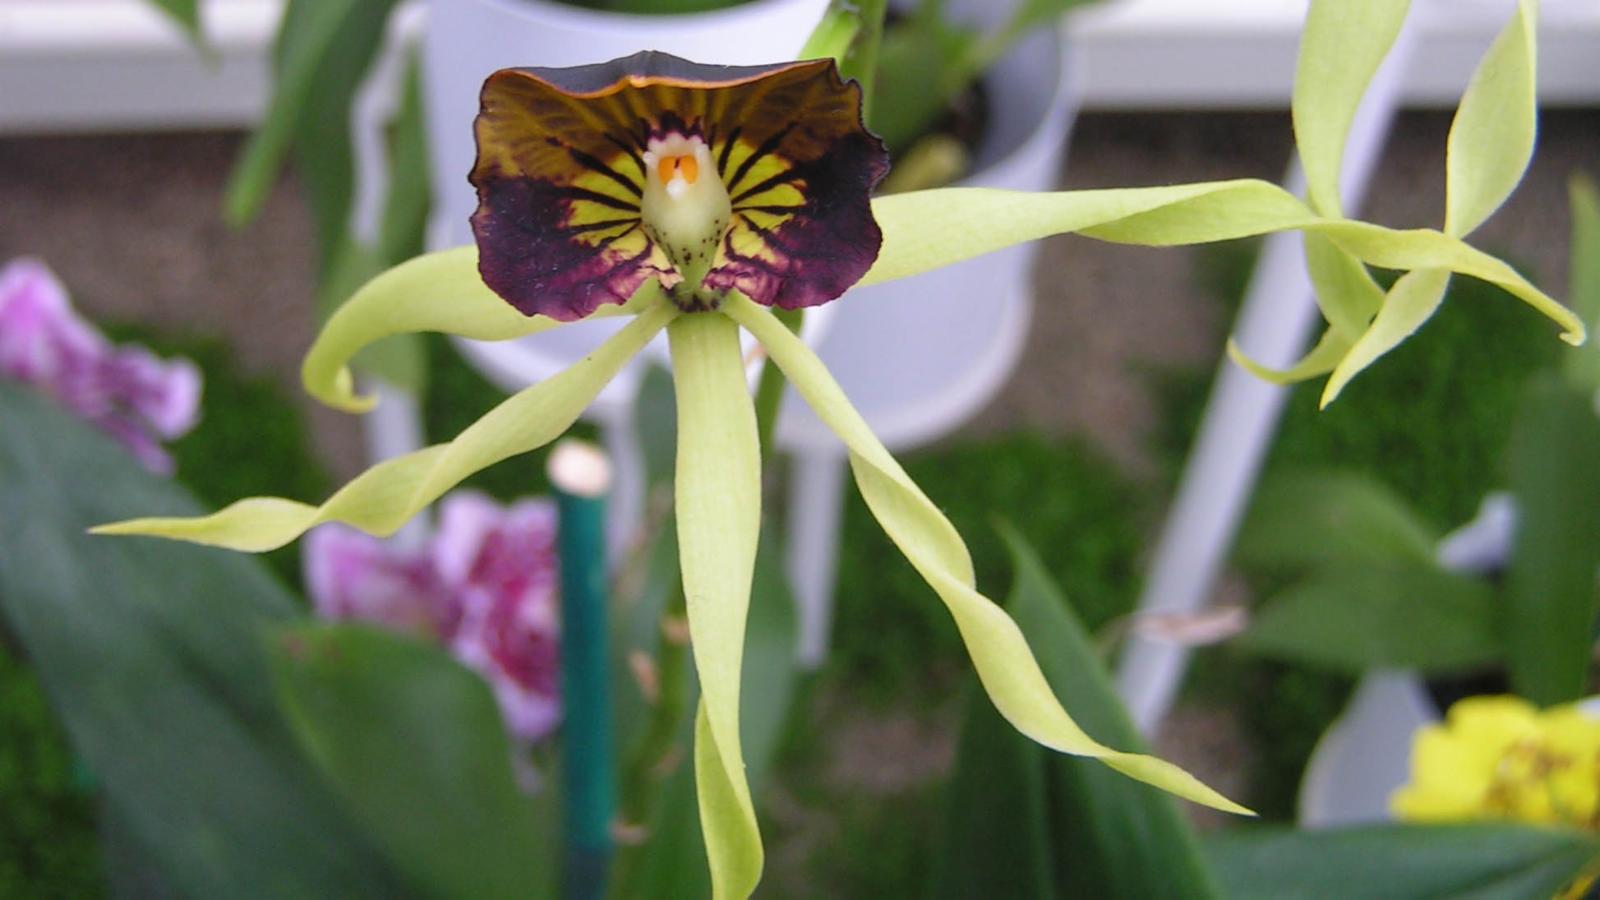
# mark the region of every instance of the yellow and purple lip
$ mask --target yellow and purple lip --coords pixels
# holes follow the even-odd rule
[[[871,212],[870,193],[889,168],[883,143],[862,126],[860,87],[841,79],[832,60],[740,67],[700,65],[660,52],[644,52],[606,63],[569,68],[500,69],[485,81],[476,126],[478,157],[470,178],[480,198],[472,224],[479,248],[479,270],[487,285],[523,313],[571,322],[608,303],[625,303],[646,280],[656,278],[684,310],[715,309],[728,291],[737,290],[759,303],[791,309],[818,305],[839,296],[871,267],[882,241]]]

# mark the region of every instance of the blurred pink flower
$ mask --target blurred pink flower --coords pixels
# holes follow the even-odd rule
[[[369,621],[436,640],[486,679],[496,696],[510,734],[524,742],[534,743],[549,734],[560,718],[558,580],[555,550],[555,508],[548,500],[525,500],[505,508],[479,493],[458,490],[442,502],[438,530],[422,545],[410,549],[334,524],[313,530],[305,549],[308,589],[317,613],[325,618]]]
[[[51,395],[63,406],[123,443],[150,471],[169,474],[173,465],[161,442],[181,436],[193,427],[197,419],[202,378],[194,365],[184,358],[164,361],[139,346],[116,347],[74,312],[62,286],[43,264],[22,258],[0,270],[0,376],[26,383]]]

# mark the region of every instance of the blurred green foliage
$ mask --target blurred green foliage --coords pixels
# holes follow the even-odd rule
[[[0,898],[60,897],[93,898],[104,893],[92,798],[80,780],[63,733],[50,710],[36,677],[8,648],[0,650],[0,810]]]
[[[1548,364],[1559,350],[1546,323],[1494,286],[1457,277],[1438,313],[1413,337],[1351,383],[1332,406],[1319,412],[1320,379],[1293,388],[1266,464],[1266,476],[1285,469],[1328,467],[1368,474],[1389,486],[1441,534],[1473,517],[1485,493],[1505,483],[1503,464],[1512,421],[1529,373]],[[1268,818],[1292,818],[1300,776],[1315,741],[1341,710],[1353,682],[1347,678],[1245,656],[1225,649],[1196,655],[1196,668],[1186,687],[1196,697],[1238,709],[1249,741],[1258,753],[1247,802]],[[1170,484],[1174,485],[1200,418],[1215,370],[1151,372],[1162,409],[1153,445]],[[1255,259],[1256,242],[1237,242],[1207,249],[1202,255],[1202,282],[1232,316]],[[1267,573],[1248,569],[1243,573],[1259,597],[1284,586]]]

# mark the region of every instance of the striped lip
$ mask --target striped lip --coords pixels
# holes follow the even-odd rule
[[[472,219],[484,282],[523,313],[567,320],[582,318],[604,303],[624,303],[649,279],[656,278],[685,310],[715,309],[726,292],[735,288],[760,303],[798,309],[834,299],[867,272],[882,239],[870,210],[870,192],[888,169],[884,145],[862,126],[859,86],[842,81],[830,60],[751,67],[705,66],[654,51],[602,64],[562,69],[506,69],[489,76],[476,123],[478,158],[470,177],[481,201]]]

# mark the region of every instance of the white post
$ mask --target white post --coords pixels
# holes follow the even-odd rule
[[[1288,390],[1261,381],[1224,358],[1139,602],[1139,612],[1189,614],[1203,607],[1253,488]],[[1288,231],[1267,238],[1236,324],[1235,335],[1243,352],[1269,367],[1288,367],[1304,352],[1310,327],[1317,319],[1314,293],[1305,270],[1301,235]],[[1358,210],[1397,110],[1402,79],[1424,8],[1416,8],[1403,27],[1386,62],[1374,78],[1351,127],[1343,164],[1340,197],[1348,214]],[[1147,735],[1153,734],[1170,706],[1188,662],[1186,647],[1135,635],[1131,637],[1118,666],[1117,685],[1136,725]],[[1303,192],[1304,179],[1297,160],[1285,179],[1290,192]]]

